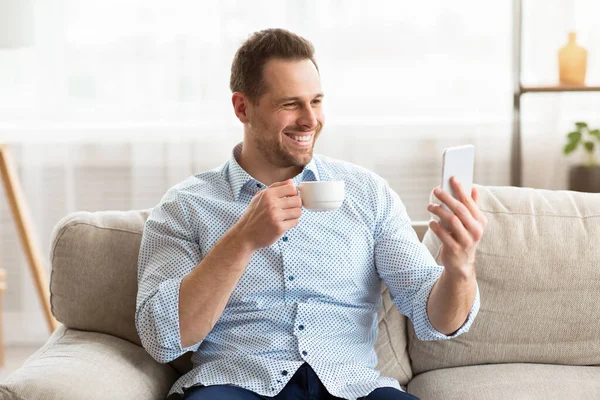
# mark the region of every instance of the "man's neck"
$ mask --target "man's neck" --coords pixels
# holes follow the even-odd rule
[[[281,182],[294,177],[300,173],[303,168],[294,166],[285,168],[276,167],[271,164],[261,155],[255,150],[248,146],[243,145],[240,155],[237,161],[240,166],[250,175],[255,179],[269,186],[276,182]]]

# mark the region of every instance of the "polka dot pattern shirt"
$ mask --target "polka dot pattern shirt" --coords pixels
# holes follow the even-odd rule
[[[381,305],[381,279],[385,282],[399,311],[411,319],[420,340],[447,340],[468,330],[479,309],[479,289],[467,322],[453,336],[447,336],[434,329],[426,315],[426,302],[431,289],[443,270],[417,238],[400,198],[381,177],[361,167],[317,154],[293,180],[296,185],[303,181],[326,180],[345,180],[346,197],[340,209],[328,212],[314,212],[304,209],[298,225],[288,231],[274,244],[255,252],[215,326],[203,340],[187,348],[181,346],[178,313],[179,290],[182,279],[193,270],[211,248],[241,217],[255,194],[266,187],[243,170],[236,160],[241,151],[242,142],[235,147],[231,159],[218,168],[192,176],[169,190],[151,213],[145,225],[139,257],[138,290],[135,323],[144,348],[158,362],[167,363],[191,350],[194,368],[175,383],[169,394],[197,384],[208,385],[230,384],[245,388],[264,396],[276,396],[303,363],[309,363],[332,396],[355,400],[380,387],[401,388],[395,379],[384,377],[375,369],[377,361],[374,345],[378,332],[377,312]]]

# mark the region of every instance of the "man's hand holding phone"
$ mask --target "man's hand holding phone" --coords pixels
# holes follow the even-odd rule
[[[473,274],[475,252],[487,226],[487,220],[477,205],[478,194],[477,189],[473,187],[470,194],[465,193],[461,183],[453,177],[450,181],[458,198],[454,198],[450,193],[438,187],[434,190],[434,194],[450,211],[437,204],[429,204],[427,209],[439,217],[440,222],[431,221],[429,226],[443,244],[441,254],[443,265],[447,268],[449,273],[454,273],[467,276]]]
[[[431,229],[442,242],[441,257],[444,265],[449,273],[459,277],[468,277],[474,275],[474,262],[476,249],[482,237],[487,225],[487,220],[477,205],[478,194],[473,184],[474,148],[471,144],[446,149],[443,156],[442,185],[434,190],[434,195],[440,200],[441,204],[429,204],[427,208],[431,213],[439,217],[439,221],[431,221],[429,225]],[[465,183],[469,189],[465,190]]]

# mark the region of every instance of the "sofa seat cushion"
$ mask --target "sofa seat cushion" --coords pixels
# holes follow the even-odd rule
[[[408,385],[408,391],[424,400],[462,400],[466,399],[489,400],[527,400],[600,399],[600,367],[587,366],[571,366],[540,364],[495,364],[441,369],[424,373],[416,376]]]
[[[35,353],[18,369],[0,383],[0,399],[31,400],[100,399],[105,400],[112,399],[163,400],[179,375],[170,365],[156,363],[143,348],[113,336],[99,333],[79,331],[60,325],[43,347]]]

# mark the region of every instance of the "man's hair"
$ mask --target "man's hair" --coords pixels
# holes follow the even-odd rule
[[[257,104],[259,99],[267,90],[262,73],[265,65],[270,59],[278,59],[299,61],[301,60],[310,59],[318,70],[317,64],[314,58],[314,48],[311,42],[293,33],[283,29],[267,29],[253,33],[242,45],[237,51],[232,62],[230,81],[230,88],[232,92],[240,92],[246,95],[252,103]]]

